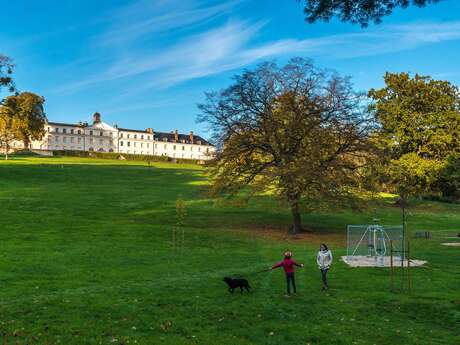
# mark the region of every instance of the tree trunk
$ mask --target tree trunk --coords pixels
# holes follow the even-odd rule
[[[301,216],[299,208],[299,201],[295,201],[291,203],[291,211],[293,219],[293,222],[289,230],[290,235],[291,234],[297,234],[301,232],[302,231],[302,227]]]
[[[25,138],[23,141],[24,148],[27,152],[30,148],[30,143],[29,138]]]
[[[7,162],[8,158],[8,152],[10,149],[10,144],[9,146],[7,141],[5,144],[5,159]]]

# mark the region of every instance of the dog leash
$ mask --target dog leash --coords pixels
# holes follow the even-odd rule
[[[256,275],[257,274],[270,271],[271,269],[270,267],[269,269],[265,269],[260,271],[258,271],[248,274],[248,276]]]

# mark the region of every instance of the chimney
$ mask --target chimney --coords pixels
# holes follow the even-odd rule
[[[101,117],[100,113],[96,112],[95,112],[93,116],[93,124],[96,124],[101,122]]]
[[[190,143],[193,144],[194,142],[194,138],[193,131],[190,131],[190,137],[189,135],[190,141]]]
[[[153,134],[153,129],[151,128],[147,128],[146,131],[147,132],[151,134]]]
[[[179,140],[178,130],[176,129],[174,132],[174,138],[175,142],[178,142]]]

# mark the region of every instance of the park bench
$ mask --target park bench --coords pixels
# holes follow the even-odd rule
[[[415,234],[415,238],[423,238],[427,239],[431,238],[431,232],[427,231],[416,231]]]

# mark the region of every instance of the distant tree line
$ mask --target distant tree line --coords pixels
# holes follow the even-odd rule
[[[268,193],[276,196],[290,208],[292,215],[291,234],[303,231],[300,213],[320,207],[340,204],[358,207],[363,195],[385,190],[399,195],[401,204],[405,204],[410,197],[428,195],[437,196],[452,201],[459,200],[460,172],[460,98],[458,88],[448,82],[417,75],[386,73],[384,88],[370,90],[367,96],[354,91],[349,79],[315,67],[310,60],[295,58],[281,68],[273,63],[266,63],[235,77],[233,84],[223,90],[206,94],[206,101],[199,105],[200,113],[199,120],[208,124],[219,149],[216,157],[209,167],[213,192],[217,195],[248,198],[255,194]]]
[[[44,127],[46,120],[46,116],[44,110],[44,105],[45,99],[42,97],[30,92],[18,92],[15,85],[12,77],[14,68],[14,64],[10,58],[0,54],[0,92],[3,87],[13,94],[0,101],[0,147],[5,153],[5,159],[8,159],[8,154],[14,141],[22,141],[25,149],[29,148],[31,140],[40,140],[44,134]]]
[[[412,79],[408,73],[393,74],[388,72],[385,76],[385,87],[379,90],[370,89],[369,96],[372,101],[370,111],[374,113],[380,125],[378,133],[379,145],[385,150],[384,161],[384,183],[388,182],[401,197],[403,201],[412,195],[435,195],[439,193],[442,198],[453,201],[460,199],[458,171],[460,155],[460,102],[459,91],[457,87],[446,81],[435,80],[430,77],[415,75]]]

